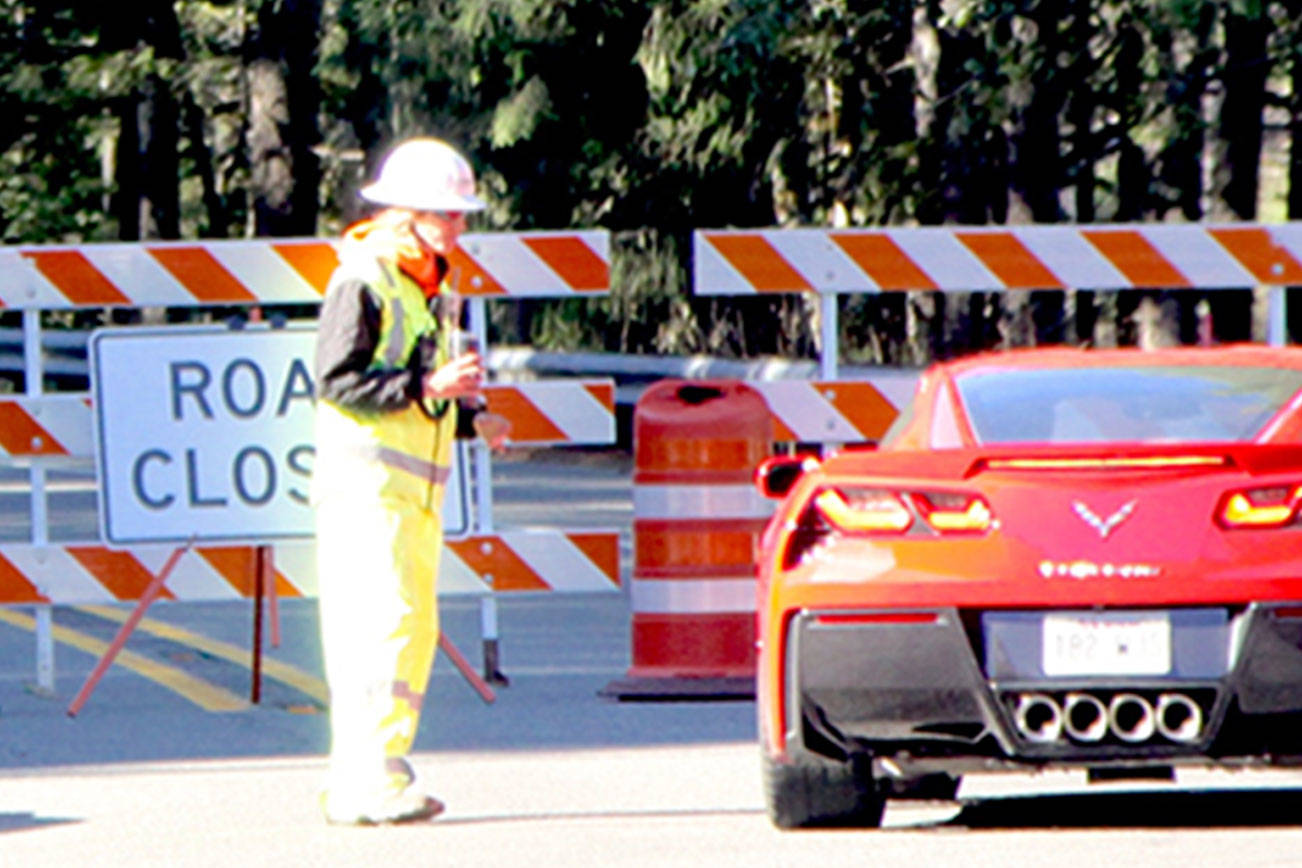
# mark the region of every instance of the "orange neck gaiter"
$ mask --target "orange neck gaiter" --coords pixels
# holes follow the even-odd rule
[[[380,251],[380,255],[392,259],[404,273],[421,286],[426,298],[431,298],[438,293],[442,280],[448,269],[447,261],[417,239],[403,215],[392,212],[381,212],[372,218],[356,223],[347,229],[344,236],[346,241],[360,243]]]

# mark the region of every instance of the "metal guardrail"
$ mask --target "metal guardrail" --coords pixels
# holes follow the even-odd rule
[[[570,375],[612,377],[616,383],[616,403],[633,406],[647,385],[661,378],[705,379],[709,378],[751,380],[811,379],[818,376],[820,368],[818,361],[771,358],[751,360],[731,360],[702,355],[684,356],[657,356],[613,353],[540,351],[521,346],[509,347],[494,346],[487,351],[487,366],[504,381],[539,376]],[[90,330],[46,330],[41,333],[45,375],[57,381],[58,391],[85,391],[89,389],[89,367],[86,351]],[[22,376],[24,371],[23,332],[18,328],[0,328],[0,375]],[[842,366],[840,376],[847,379],[866,379],[883,368],[866,366]]]
[[[811,360],[789,360],[773,358],[756,360],[730,360],[701,355],[687,356],[658,356],[588,352],[560,352],[538,351],[525,347],[497,347],[490,350],[487,361],[490,369],[507,378],[527,373],[539,375],[578,375],[599,372],[616,380],[616,403],[628,405],[635,404],[643,389],[652,382],[668,377],[688,379],[731,379],[750,380],[811,379],[819,373],[819,363]],[[845,373],[854,377],[853,369],[847,369]]]
[[[45,373],[70,390],[83,391],[88,390],[89,374],[86,348],[90,332],[86,330],[43,330],[41,336]],[[0,328],[0,375],[23,376],[25,371],[24,334],[22,328]]]

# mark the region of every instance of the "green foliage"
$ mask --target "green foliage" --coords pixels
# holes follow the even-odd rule
[[[699,299],[689,292],[691,230],[727,226],[834,226],[1218,218],[1256,195],[1265,216],[1278,216],[1289,191],[1302,203],[1302,160],[1285,170],[1288,141],[1302,126],[1223,125],[1217,102],[1245,68],[1266,68],[1262,116],[1302,118],[1299,0],[889,0],[868,4],[837,0],[320,0],[317,32],[300,34],[315,51],[293,86],[287,108],[320,106],[307,124],[276,121],[288,147],[320,158],[320,172],[301,170],[322,233],[335,233],[359,214],[355,192],[389,145],[410,134],[441,134],[472,155],[491,205],[476,229],[603,227],[613,232],[613,292],[599,300],[495,304],[491,322],[501,335],[545,347],[647,352],[817,353],[816,306],[805,299]],[[181,236],[239,237],[260,224],[248,70],[264,25],[292,12],[314,14],[316,0],[146,0],[133,4],[0,0],[0,103],[11,120],[0,134],[0,224],[7,242],[104,240],[131,236],[135,215],[162,207],[146,144],[175,139]],[[842,305],[847,356],[896,361],[993,345],[1010,313],[998,299],[910,300],[861,296]],[[1242,20],[1269,30],[1263,57],[1239,57],[1227,37],[1228,23]],[[1071,331],[1071,304],[1032,312],[1042,340]]]

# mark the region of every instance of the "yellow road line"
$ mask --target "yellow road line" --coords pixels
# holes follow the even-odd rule
[[[222,688],[196,678],[176,668],[156,662],[124,649],[115,657],[115,663],[147,679],[170,689],[205,710],[222,712],[246,710],[249,706],[248,701]],[[108,643],[68,628],[54,625],[51,633],[55,640],[79,649],[97,657],[102,657],[109,647]],[[0,622],[32,632],[36,630],[36,619],[0,606]]]
[[[179,627],[143,617],[135,629],[186,645],[246,668],[251,668],[251,651],[232,644],[200,635]],[[271,659],[264,654],[262,660],[262,675],[292,687],[308,695],[324,706],[328,704],[328,692],[325,682],[293,666]],[[127,620],[129,613],[115,607],[102,605],[81,605],[74,609],[121,623]]]

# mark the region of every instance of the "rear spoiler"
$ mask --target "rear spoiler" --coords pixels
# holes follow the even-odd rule
[[[868,453],[843,453],[824,461],[828,469],[843,473],[962,480],[987,472],[1132,472],[1139,471],[1170,472],[1224,469],[1235,469],[1251,475],[1258,475],[1294,471],[1302,473],[1302,445],[1229,443],[1170,444],[1088,444],[1004,446],[966,449],[881,451]]]

